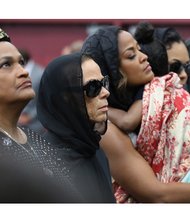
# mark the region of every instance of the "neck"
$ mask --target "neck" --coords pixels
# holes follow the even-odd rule
[[[0,127],[5,130],[9,133],[14,133],[17,129],[17,125],[20,114],[20,110],[19,112],[13,107],[15,106],[11,106],[9,107],[13,110],[9,110],[7,106],[7,108],[0,106]],[[14,109],[15,111],[15,112],[13,111]]]
[[[27,139],[25,133],[17,127],[18,120],[24,104],[22,102],[22,105],[18,103],[18,104],[13,105],[9,105],[5,104],[2,103],[0,106],[0,130],[5,134],[15,141],[19,143],[25,143]]]
[[[1,120],[0,121],[0,126],[1,130],[3,130],[7,132],[12,136],[15,136],[17,133],[18,132],[17,123],[11,123],[11,121]]]
[[[18,127],[10,132],[10,131],[3,129],[5,128],[0,127],[0,131],[6,135],[18,144],[25,144],[27,141],[27,137],[25,133]]]
[[[4,125],[8,125],[8,127],[16,127],[14,128],[18,127],[16,126],[19,119],[20,115],[22,111],[25,106],[26,105],[22,103],[22,105],[18,103],[19,104],[12,104],[8,105],[8,104],[1,103],[0,108],[0,127],[2,127]]]

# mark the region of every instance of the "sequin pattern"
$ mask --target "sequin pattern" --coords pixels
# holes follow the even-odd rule
[[[56,177],[60,182],[64,177],[68,182],[70,178],[69,175],[69,169],[65,166],[64,162],[58,155],[57,149],[54,147],[39,135],[33,131],[27,128],[22,128],[26,134],[28,139],[28,143],[21,146],[8,137],[4,134],[0,132],[1,153],[5,152],[14,155],[22,161],[25,161],[34,167],[39,167],[43,168],[45,174]]]

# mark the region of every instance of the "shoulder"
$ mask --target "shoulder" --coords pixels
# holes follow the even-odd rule
[[[108,128],[104,136],[103,135],[100,143],[103,150],[104,150],[111,154],[116,156],[120,156],[125,155],[127,149],[128,152],[128,148],[131,149],[133,148],[133,145],[129,136],[122,131],[115,125],[113,123],[109,122],[108,124]]]
[[[48,146],[52,145],[45,139],[47,138],[45,138],[37,132],[28,127],[21,127],[21,128],[25,133],[27,137],[28,142],[30,142],[30,144],[36,145],[38,148],[39,144],[41,147],[44,146]]]

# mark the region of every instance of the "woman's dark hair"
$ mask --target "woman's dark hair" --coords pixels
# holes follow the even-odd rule
[[[185,42],[186,46],[188,50],[189,55],[190,57],[190,39],[187,39]]]
[[[156,76],[161,76],[165,75],[169,72],[168,65],[168,59],[166,47],[164,45],[160,40],[155,37],[155,29],[151,23],[147,22],[143,22],[139,23],[136,29],[134,36],[141,48],[141,51],[147,55],[148,57],[148,61],[150,64],[155,75]]]
[[[19,48],[21,49],[18,49],[21,54],[22,55],[24,59],[26,64],[28,63],[31,58],[31,56],[28,50],[27,50],[23,48]]]
[[[183,42],[184,42],[183,38],[180,35],[175,29],[170,27],[165,27],[167,28],[156,28],[155,33],[155,37],[161,41],[165,46],[168,49],[170,49],[173,43],[178,42],[178,43],[182,41]]]

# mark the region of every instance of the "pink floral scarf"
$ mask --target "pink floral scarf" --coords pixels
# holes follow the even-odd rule
[[[141,128],[137,140],[137,149],[146,160],[148,161],[157,177],[161,181],[166,183],[174,181],[180,181],[190,168],[190,95],[182,88],[176,88],[178,81],[178,76],[174,72],[173,74],[169,74],[163,77],[155,77],[152,82],[146,85],[143,96],[143,108]]]
[[[148,84],[145,87],[143,95],[143,107],[141,128],[137,140],[137,149],[142,156],[147,160],[159,180],[166,183],[175,181],[176,182],[180,181],[190,169],[190,94],[183,89],[179,87],[179,79],[176,73],[171,73],[162,77],[156,77]],[[114,183],[115,195],[118,203],[128,202],[132,201],[124,190],[116,183]]]

